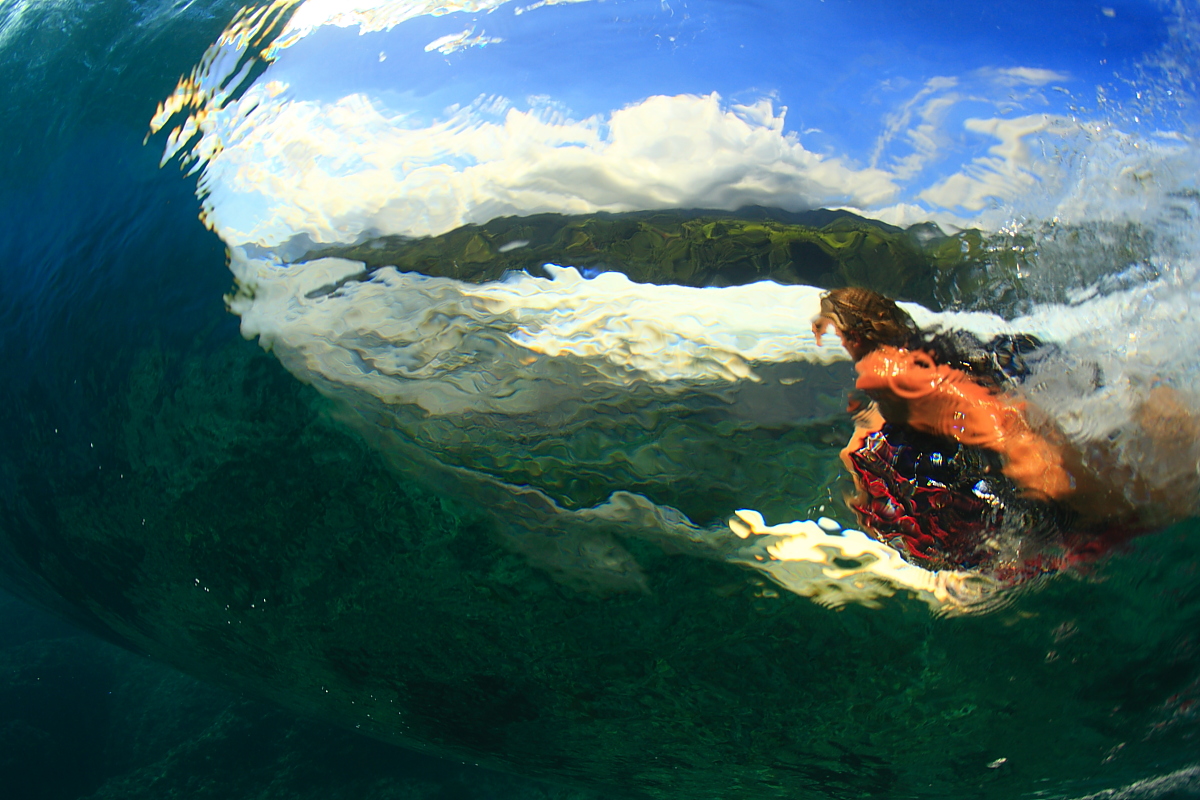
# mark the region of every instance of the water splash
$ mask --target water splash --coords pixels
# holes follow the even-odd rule
[[[968,571],[946,570],[931,571],[910,563],[896,550],[857,530],[845,529],[829,518],[768,526],[759,512],[740,509],[729,522],[730,529],[741,538],[763,536],[749,552],[740,552],[730,560],[762,571],[787,590],[812,599],[819,604],[834,607],[855,603],[878,608],[881,599],[893,596],[899,590],[906,590],[939,612],[950,613],[981,610],[994,604],[1002,584],[984,575]],[[762,548],[767,557],[754,551]]]

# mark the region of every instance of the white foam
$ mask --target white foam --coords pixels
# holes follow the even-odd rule
[[[741,538],[766,537],[757,545],[766,551],[767,558],[750,548],[739,552],[729,559],[761,571],[785,589],[824,605],[835,607],[852,603],[876,607],[881,599],[892,596],[898,591],[910,592],[939,612],[983,610],[1001,588],[995,581],[977,573],[958,571],[931,571],[906,562],[899,552],[859,531],[848,529],[831,530],[815,521],[798,521],[769,526],[758,511],[740,509],[729,522],[731,530]]]
[[[390,403],[411,403],[437,414],[460,413],[468,409],[508,414],[523,413],[562,401],[565,392],[585,396],[601,388],[653,383],[670,392],[689,386],[757,379],[752,364],[804,361],[827,364],[847,358],[833,340],[817,347],[808,324],[819,309],[819,289],[766,282],[718,289],[636,284],[620,273],[605,273],[587,281],[574,269],[548,266],[552,279],[518,275],[507,281],[477,285],[383,268],[366,281],[348,283],[335,293],[308,296],[363,270],[361,263],[330,258],[289,266],[235,252],[231,263],[244,290],[230,302],[232,310],[241,315],[243,335],[259,337],[264,347],[288,352],[309,383],[316,376],[367,392]],[[472,336],[490,342],[485,352],[472,351]],[[579,386],[569,386],[563,369],[579,375]]]
[[[527,411],[538,393],[528,391],[539,379],[558,360],[587,365],[588,379],[619,387],[641,381],[677,391],[683,386],[759,379],[754,366],[802,361],[827,364],[847,358],[831,336],[818,348],[808,328],[819,307],[820,289],[763,282],[743,286],[699,288],[635,283],[616,271],[585,280],[575,268],[546,265],[551,279],[518,274],[505,281],[474,285],[383,268],[368,281],[352,281],[333,294],[307,296],[363,271],[362,264],[337,258],[287,265],[267,259],[251,259],[236,249],[230,262],[244,290],[232,303],[246,337],[261,336],[264,347],[284,347],[301,355],[305,368],[398,402],[411,402],[441,414],[472,407],[512,413]],[[903,304],[920,325],[970,330],[985,339],[1001,333],[1026,333],[1102,360],[1106,373],[1106,390],[1085,396],[1056,394],[1050,384],[1030,386],[1030,394],[1074,437],[1100,436],[1127,420],[1139,394],[1133,388],[1164,380],[1189,393],[1198,390],[1196,352],[1179,353],[1178,340],[1196,331],[1181,327],[1194,301],[1162,280],[1072,306],[1047,306],[1012,322],[988,313],[935,313],[914,304]],[[470,336],[485,335],[498,344],[487,356],[457,350]]]

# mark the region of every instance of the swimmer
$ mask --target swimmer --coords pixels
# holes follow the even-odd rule
[[[1105,549],[1116,541],[1190,512],[1195,486],[1172,487],[1184,502],[1168,503],[1162,492],[1142,492],[1157,503],[1155,514],[1134,506],[1125,495],[1132,477],[1126,472],[1095,470],[1104,457],[1085,459],[1055,427],[1020,397],[1016,390],[1029,368],[1025,361],[1049,350],[1031,336],[999,337],[986,344],[963,332],[925,333],[893,301],[866,289],[848,288],[825,293],[812,329],[818,341],[832,327],[856,365],[856,388],[868,396],[870,404],[852,402],[857,430],[841,455],[855,482],[857,495],[848,501],[864,527],[928,565],[1007,570],[1016,575],[1061,568],[1075,553]],[[1155,388],[1138,412],[1138,421],[1151,437],[1178,450],[1200,439],[1200,425],[1167,388]]]
[[[828,292],[821,299],[821,313],[812,324],[818,344],[831,325],[838,333],[858,372],[856,387],[874,399],[880,419],[896,425],[904,425],[922,433],[949,438],[961,444],[984,448],[1001,456],[1003,472],[1034,498],[1056,500],[1069,496],[1074,487],[1059,448],[1029,426],[1024,404],[1000,391],[1000,380],[961,357],[957,366],[945,362],[946,343],[936,348],[932,339],[926,340],[909,315],[888,299],[864,289],[850,288]]]

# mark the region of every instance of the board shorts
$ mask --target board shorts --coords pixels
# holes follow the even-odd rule
[[[1001,473],[1000,456],[987,450],[963,445],[950,439],[921,433],[902,425],[887,424],[867,435],[859,448],[848,455],[860,492],[849,504],[866,531],[903,554],[912,563],[930,569],[980,570],[1000,579],[1017,581],[1047,572],[1059,571],[1072,561],[1072,514],[1059,503],[1025,498],[1017,485]]]

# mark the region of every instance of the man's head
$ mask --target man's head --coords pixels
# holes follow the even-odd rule
[[[857,361],[879,346],[911,347],[919,340],[920,330],[910,316],[891,300],[873,291],[855,287],[847,287],[826,292],[821,298],[821,312],[813,322],[813,330],[819,340],[830,325],[834,327],[851,357]]]

